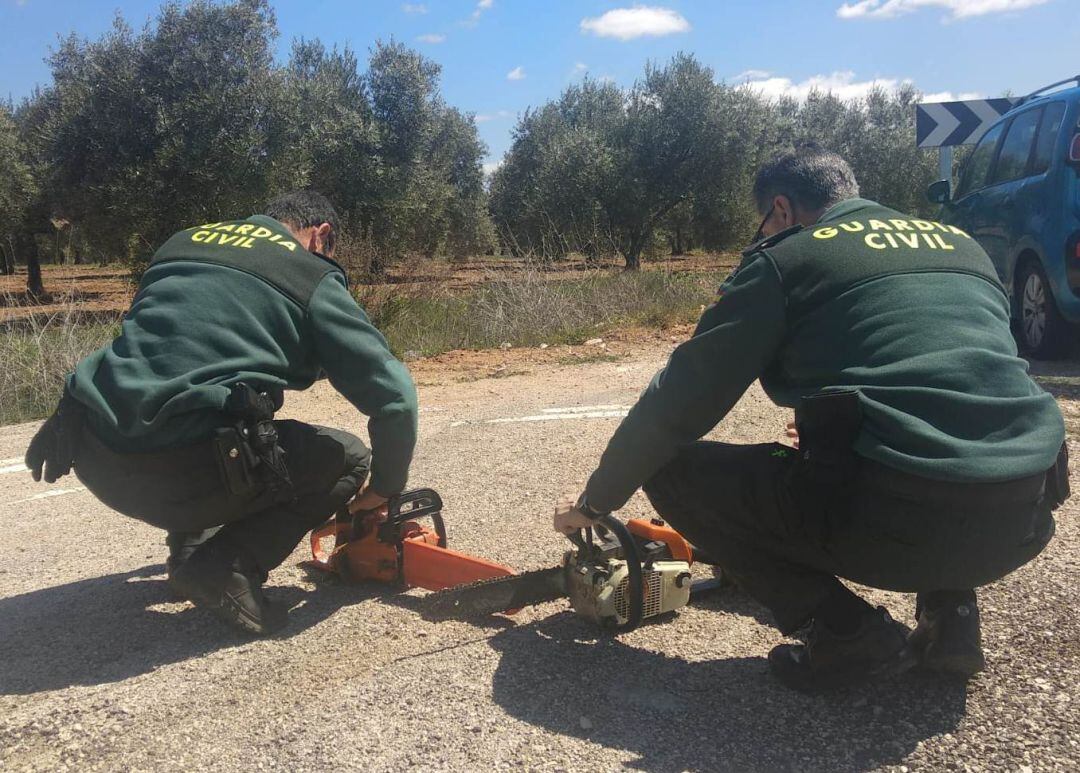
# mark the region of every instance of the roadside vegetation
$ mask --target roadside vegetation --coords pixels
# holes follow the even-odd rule
[[[552,279],[542,271],[526,270],[507,278],[493,277],[468,289],[455,291],[439,285],[413,292],[388,293],[360,285],[356,294],[374,322],[384,332],[396,356],[409,360],[454,350],[581,343],[628,326],[663,328],[694,321],[713,296],[723,274],[655,270],[635,273],[594,271],[566,279]],[[68,302],[58,311],[14,319],[0,325],[0,425],[44,418],[54,409],[65,377],[80,359],[110,341],[119,331],[119,314],[86,320],[74,302]]]
[[[718,274],[697,274],[656,271],[614,274],[596,271],[578,278],[553,280],[534,270],[509,278],[498,278],[463,293],[437,292],[412,296],[404,295],[366,303],[374,323],[385,333],[395,354],[406,359],[433,355],[456,349],[477,349],[548,344],[578,344],[625,326],[665,328],[695,320],[704,305],[712,301],[721,278]]]
[[[74,300],[62,304],[60,311],[34,315],[0,324],[0,425],[45,418],[55,408],[63,387],[63,380],[81,359],[109,341],[119,332],[119,314],[99,316],[91,320],[83,317]],[[0,298],[0,306],[7,305],[8,298]]]

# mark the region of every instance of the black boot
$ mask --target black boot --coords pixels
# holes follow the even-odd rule
[[[185,561],[205,542],[217,533],[221,527],[215,527],[201,531],[181,532],[168,532],[166,539],[166,544],[169,549],[169,554],[166,560],[166,580],[168,588],[174,596],[180,599],[186,598],[180,588],[176,587],[173,581],[173,576],[178,567]]]
[[[269,601],[264,595],[261,586],[267,577],[242,550],[231,549],[219,540],[212,540],[196,550],[171,573],[170,586],[197,606],[206,609],[234,627],[244,632],[263,635],[279,630],[286,624],[286,609]]]
[[[908,638],[909,646],[919,658],[919,666],[923,669],[966,679],[985,668],[985,658],[981,646],[981,629],[979,612],[974,591],[942,591],[918,595],[917,614],[918,625]]]
[[[775,647],[769,654],[769,665],[775,676],[788,687],[807,692],[831,689],[902,673],[915,665],[915,659],[908,648],[905,639],[908,629],[892,619],[882,606],[864,613],[858,627],[853,633],[842,635],[833,632],[818,619],[812,623],[806,644],[786,644]]]

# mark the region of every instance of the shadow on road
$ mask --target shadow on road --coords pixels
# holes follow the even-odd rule
[[[914,676],[822,697],[792,693],[771,680],[764,656],[693,662],[627,646],[616,639],[582,640],[595,634],[580,620],[568,612],[531,625],[512,628],[493,636],[490,643],[502,655],[494,677],[493,698],[509,715],[546,729],[639,755],[629,767],[658,772],[693,770],[791,770],[859,771],[898,763],[923,740],[954,730],[965,713],[965,686]]]
[[[241,645],[251,639],[233,631],[208,613],[188,605],[177,611],[155,608],[174,602],[163,579],[163,565],[152,565],[134,571],[84,580],[0,600],[0,695],[29,694],[77,685],[93,685],[118,681],[154,670],[163,665],[187,660],[221,649]],[[373,597],[380,589],[346,588],[307,591],[298,587],[273,587],[269,592],[274,599],[290,606],[290,623],[278,638],[289,638],[322,621],[340,607]]]

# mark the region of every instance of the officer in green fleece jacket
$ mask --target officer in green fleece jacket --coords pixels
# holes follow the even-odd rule
[[[154,255],[116,340],[77,364],[58,409],[31,443],[26,460],[36,478],[54,480],[73,466],[78,477],[102,502],[122,513],[167,530],[169,585],[178,593],[242,630],[264,635],[285,625],[285,609],[267,599],[261,587],[269,572],[283,562],[304,536],[353,498],[353,510],[376,509],[404,488],[417,434],[417,398],[411,376],[350,294],[344,271],[332,259],[339,220],[331,204],[318,193],[300,190],[275,199],[261,216],[191,227],[171,237]],[[368,419],[372,451],[350,433],[293,421],[269,420],[286,390],[306,390],[322,375]]]
[[[861,198],[851,168],[837,155],[807,146],[767,164],[758,174],[754,190],[763,233],[704,313],[692,338],[678,347],[617,430],[580,498],[559,504],[554,526],[568,533],[621,506],[641,486],[659,513],[771,611],[785,634],[810,626],[806,644],[778,645],[768,658],[774,674],[794,688],[813,689],[892,674],[915,665],[965,677],[983,667],[975,588],[1002,577],[1039,554],[1054,532],[1051,511],[1067,494],[1063,419],[1054,400],[1031,380],[1010,335],[1008,298],[986,254],[968,234],[953,226],[911,217]],[[739,446],[701,441],[757,378],[775,403],[795,409],[800,448],[777,444]],[[909,640],[881,607],[875,610],[836,578],[885,589],[918,593],[918,627]]]

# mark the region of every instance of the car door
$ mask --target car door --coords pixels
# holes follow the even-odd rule
[[[1060,232],[1061,211],[1057,180],[1052,162],[1054,153],[1064,120],[1066,105],[1063,101],[1046,103],[1041,109],[1041,117],[1026,175],[1022,185],[1014,192],[1012,200],[1017,220],[1015,238],[1009,243],[1010,275],[1015,271],[1015,264],[1020,253],[1026,250],[1035,252],[1046,262],[1049,256],[1043,245],[1045,234]],[[1048,275],[1053,276],[1056,272],[1047,264]]]
[[[976,238],[983,219],[982,207],[983,191],[1007,122],[1000,122],[989,129],[979,142],[964,166],[954,200],[948,205],[944,216],[948,222],[962,229]]]
[[[1009,276],[1014,249],[1024,233],[1027,220],[1027,209],[1021,204],[1027,201],[1024,189],[1028,183],[1030,162],[1043,110],[1042,105],[1015,114],[1008,123],[994,162],[991,167],[980,206],[979,221],[973,234],[988,253],[1003,282]]]

